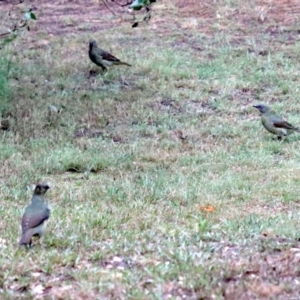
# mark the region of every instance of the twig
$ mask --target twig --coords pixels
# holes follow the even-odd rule
[[[20,21],[19,26],[17,21],[16,23],[15,23],[12,28],[11,31],[3,33],[0,33],[0,36],[10,35],[12,33],[16,31],[21,28],[25,27],[27,24],[27,20],[24,20]]]
[[[116,16],[116,14],[111,10],[106,2],[106,0],[103,0],[103,2],[108,10],[114,15]]]
[[[120,6],[123,7],[127,6],[133,3],[133,1],[129,0],[127,0],[126,4],[120,4],[115,1],[116,0],[111,0],[111,2],[115,3],[115,4]]]

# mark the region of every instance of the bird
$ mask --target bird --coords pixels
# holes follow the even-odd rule
[[[24,245],[28,248],[30,248],[32,243],[32,237],[35,236],[42,237],[44,230],[44,224],[46,220],[50,218],[50,210],[46,202],[45,194],[50,187],[47,183],[38,183],[35,188],[31,199],[31,203],[27,206],[23,215],[21,223],[22,231],[22,235],[18,245]]]
[[[96,41],[94,40],[90,40],[89,43],[89,56],[92,62],[101,67],[104,72],[105,72],[107,71],[107,67],[109,67],[113,65],[125,65],[130,67],[131,65],[125,62],[123,62],[111,54],[105,51],[98,47]]]
[[[273,112],[267,105],[263,104],[258,104],[260,105],[254,105],[253,107],[259,110],[261,114],[261,119],[262,123],[266,130],[267,130],[271,133],[277,135],[278,140],[280,140],[294,132],[300,132],[299,128],[295,127],[286,121],[280,116]]]

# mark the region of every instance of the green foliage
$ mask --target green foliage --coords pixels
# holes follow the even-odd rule
[[[20,15],[20,19],[15,23],[11,27],[7,32],[0,33],[0,37],[3,37],[3,39],[0,43],[0,50],[2,50],[0,57],[0,114],[5,110],[9,110],[11,105],[10,101],[12,94],[8,82],[8,77],[11,67],[11,61],[7,59],[3,53],[3,47],[11,42],[16,39],[20,31],[25,28],[29,31],[30,29],[29,24],[30,20],[36,20],[36,16],[30,9],[24,12]]]
[[[108,10],[115,14],[113,11],[113,6],[117,5],[121,7],[127,6],[129,9],[135,12],[139,11],[143,11],[144,15],[139,19],[137,19],[135,14],[133,14],[133,21],[132,28],[133,28],[137,27],[140,23],[144,22],[148,22],[151,18],[151,14],[152,4],[156,2],[156,0],[128,0],[126,4],[123,4],[122,0],[116,0],[112,1],[106,0],[102,0],[102,1],[106,6]]]
[[[0,33],[0,37],[4,37],[4,39],[0,44],[0,49],[7,44],[8,44],[14,40],[18,35],[19,33],[23,28],[28,30],[29,31],[30,31],[30,27],[29,24],[31,20],[37,20],[36,16],[30,9],[26,11],[21,15],[20,16],[20,20],[14,23],[8,31],[3,33]]]
[[[37,20],[36,16],[35,15],[35,14],[30,11],[26,12],[24,15],[24,19],[27,20]]]
[[[136,11],[138,11],[142,9],[143,8],[145,8],[146,14],[141,18],[143,19],[137,20],[135,16],[134,18],[134,23],[132,24],[132,28],[134,28],[138,26],[140,22],[148,22],[151,18],[151,5],[157,1],[155,0],[136,0],[128,7]]]
[[[156,0],[135,0],[129,7],[135,10],[140,10],[144,7],[149,7],[151,4],[156,2]]]

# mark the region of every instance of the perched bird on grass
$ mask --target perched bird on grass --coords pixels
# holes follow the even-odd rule
[[[104,72],[107,71],[107,67],[109,67],[113,65],[122,65],[131,66],[131,65],[125,62],[120,61],[120,60],[111,54],[105,51],[98,47],[96,41],[94,40],[90,40],[89,45],[89,56],[92,62],[101,67]]]
[[[27,206],[23,215],[21,224],[22,228],[22,235],[19,244],[27,247],[31,247],[32,237],[35,236],[42,237],[44,230],[44,224],[46,220],[50,217],[50,209],[49,209],[44,196],[48,189],[50,188],[48,184],[44,183],[40,183],[36,185],[33,195],[31,199],[31,203]]]
[[[289,135],[294,132],[300,132],[300,130],[292,125],[286,121],[281,117],[272,111],[268,106],[263,104],[260,104],[252,106],[256,108],[260,111],[261,115],[261,120],[264,127],[270,132],[276,135],[277,135],[278,140],[280,140],[284,137]]]

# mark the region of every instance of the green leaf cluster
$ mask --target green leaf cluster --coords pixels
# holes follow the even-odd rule
[[[151,4],[156,2],[156,0],[135,0],[129,7],[135,10],[140,10],[144,7],[149,7]]]

